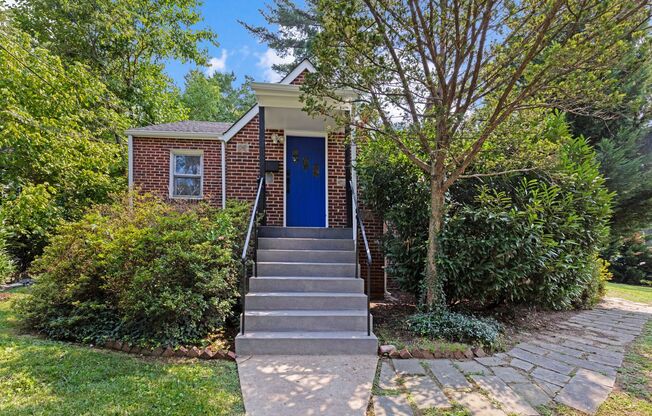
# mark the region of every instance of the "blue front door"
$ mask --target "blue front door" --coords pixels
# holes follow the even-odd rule
[[[325,143],[324,138],[304,137],[287,137],[286,150],[286,226],[326,227]]]

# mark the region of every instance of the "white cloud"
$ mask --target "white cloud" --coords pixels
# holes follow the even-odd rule
[[[219,58],[214,57],[209,60],[208,65],[205,71],[206,75],[211,76],[217,72],[224,72],[226,68],[226,61],[228,57],[228,51],[225,49],[223,49]]]
[[[257,66],[263,69],[264,79],[269,82],[277,82],[282,79],[282,75],[277,72],[273,70],[272,66],[276,64],[285,64],[293,62],[295,59],[293,55],[289,54],[284,57],[279,56],[275,50],[268,48],[265,52],[259,55],[259,60]]]

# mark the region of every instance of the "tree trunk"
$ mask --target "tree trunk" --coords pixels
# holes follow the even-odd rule
[[[445,306],[445,299],[441,279],[438,273],[436,262],[439,250],[438,239],[442,226],[444,211],[444,191],[442,185],[442,179],[440,175],[433,174],[431,177],[431,188],[430,213],[428,235],[428,246],[426,272],[425,280],[426,294],[426,307],[430,310],[442,310]]]

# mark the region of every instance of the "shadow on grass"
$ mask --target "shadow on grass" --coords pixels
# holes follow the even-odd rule
[[[233,415],[244,414],[236,367],[234,363],[224,361],[171,363],[149,361],[124,354],[93,349],[66,343],[50,341],[27,335],[18,335],[15,331],[15,317],[11,311],[11,302],[1,301],[0,306],[0,415],[146,415]]]

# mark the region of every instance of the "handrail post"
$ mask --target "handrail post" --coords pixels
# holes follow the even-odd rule
[[[247,262],[250,242],[253,234],[254,242],[254,261],[253,270],[254,276],[257,276],[257,249],[258,245],[257,226],[258,217],[262,205],[263,215],[265,215],[264,205],[260,204],[261,195],[264,193],[264,183],[265,181],[264,176],[259,178],[256,195],[246,235],[243,249],[241,257],[242,267],[241,304],[242,308],[241,321],[241,334],[245,334],[245,322],[246,312],[245,308],[246,300],[246,294],[248,289]]]

